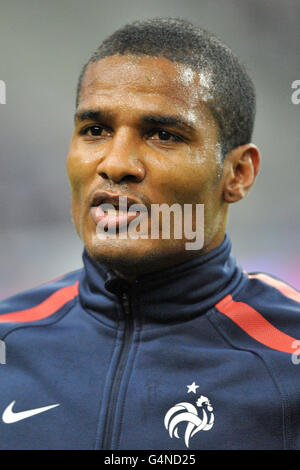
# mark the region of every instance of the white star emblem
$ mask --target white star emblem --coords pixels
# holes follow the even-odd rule
[[[196,389],[200,387],[197,385],[196,384],[194,381],[191,385],[187,385],[188,389],[187,393],[188,393],[192,392],[196,394]]]

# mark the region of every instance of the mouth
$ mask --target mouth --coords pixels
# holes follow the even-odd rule
[[[142,204],[137,200],[122,194],[114,194],[104,191],[96,191],[93,196],[90,209],[91,216],[99,229],[103,229],[105,232],[117,230],[126,229],[129,223],[140,214],[139,210],[129,209],[135,204]]]

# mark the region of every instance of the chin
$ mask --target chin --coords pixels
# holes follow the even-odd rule
[[[88,253],[94,260],[108,266],[109,268],[125,272],[129,272],[144,273],[159,270],[162,265],[164,265],[167,260],[174,259],[174,254],[178,254],[179,248],[173,242],[166,243],[167,240],[152,240],[146,239],[128,240],[122,240],[115,239],[111,240],[99,240],[96,242],[85,244]]]
[[[113,239],[111,240],[97,240],[85,244],[87,250],[91,257],[97,261],[107,264],[125,263],[134,265],[134,264],[148,256],[153,252],[153,247],[147,245],[147,240],[142,240],[143,244],[138,240],[125,240]]]

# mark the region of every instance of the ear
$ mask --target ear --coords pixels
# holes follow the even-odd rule
[[[250,143],[235,148],[227,154],[224,164],[225,174],[225,178],[223,194],[225,201],[229,203],[237,202],[239,200],[245,197],[254,183],[256,177],[259,170],[260,162],[260,153],[257,147],[254,144]]]

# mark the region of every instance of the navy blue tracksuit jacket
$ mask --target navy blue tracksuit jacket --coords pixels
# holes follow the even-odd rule
[[[300,293],[282,281],[262,273],[248,274],[239,267],[231,253],[230,239],[226,236],[223,244],[204,256],[160,272],[143,276],[136,282],[129,284],[83,253],[83,268],[67,274],[56,280],[16,295],[0,303],[0,330],[1,346],[6,348],[5,364],[0,364],[0,449],[164,449],[168,450],[223,449],[300,449],[300,330]]]

